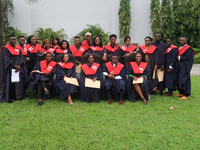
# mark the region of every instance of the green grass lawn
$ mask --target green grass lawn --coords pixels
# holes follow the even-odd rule
[[[136,103],[132,103],[127,100],[125,102],[121,107],[116,101],[113,105],[108,105],[108,101],[102,101],[98,104],[92,103],[81,103],[80,100],[74,100],[75,104],[76,105],[70,106],[65,102],[61,100],[56,100],[50,99],[45,101],[43,106],[39,107],[37,105],[37,99],[27,99],[20,101],[16,101],[12,104],[6,103],[0,103],[0,149],[37,149],[93,149],[103,150],[110,149],[149,149],[180,149],[184,150],[195,149],[200,149],[200,76],[192,76],[192,94],[188,100],[180,100],[176,97],[168,97],[157,95],[151,96],[151,101],[145,106],[139,99]],[[178,110],[169,110],[167,109],[172,106],[177,106]]]

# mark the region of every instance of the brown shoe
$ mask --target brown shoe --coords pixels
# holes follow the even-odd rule
[[[123,100],[120,100],[119,103],[119,105],[123,105]]]
[[[169,93],[167,93],[163,95],[167,96],[171,96],[173,95]]]
[[[113,99],[110,99],[109,101],[109,105],[113,104]]]
[[[174,96],[179,97],[183,97],[184,95],[179,93],[179,94],[174,95]]]

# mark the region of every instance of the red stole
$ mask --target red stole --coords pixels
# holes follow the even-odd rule
[[[185,46],[179,48],[178,53],[179,57],[180,56],[189,48],[191,47],[189,45],[185,45]],[[193,52],[193,58],[195,56],[195,52],[192,48]]]
[[[21,45],[15,45],[18,46],[20,48],[21,48],[22,53],[25,57],[27,54],[27,50],[20,46]]]
[[[47,50],[46,50],[43,48],[41,48],[40,51],[41,53],[43,51],[47,53],[53,53],[55,50],[56,49],[50,48]]]
[[[115,67],[114,69],[113,65],[111,61],[105,64],[110,74],[119,75],[121,71],[124,66],[124,65],[118,62],[116,66]]]
[[[142,61],[138,67],[138,64],[135,62],[130,62],[132,68],[135,74],[143,74],[144,71],[147,65],[147,63],[143,62]]]
[[[110,44],[106,46],[105,45],[106,50],[107,50],[114,53],[114,52],[118,50],[118,45],[116,43],[114,48],[112,48]]]
[[[151,54],[155,51],[157,47],[153,45],[151,45],[151,47],[149,49],[145,46],[147,45],[142,45],[144,46],[140,46],[140,47],[145,55],[147,52],[147,54]]]
[[[124,45],[120,48],[124,51],[127,52],[132,52],[136,50],[137,48],[134,46],[132,46],[128,47]]]
[[[82,40],[82,44],[86,49],[88,52],[89,46],[87,42],[87,40],[83,41]]]
[[[56,65],[56,62],[52,61],[48,64],[48,67],[47,64],[47,60],[44,60],[40,62],[41,72],[46,73],[50,73],[55,65]]]
[[[81,65],[82,70],[83,70],[86,75],[94,75],[98,69],[100,65],[101,64],[93,63],[93,64],[89,69],[89,66],[87,64]]]
[[[68,69],[73,69],[71,68],[75,65],[73,63],[69,62],[68,61],[66,65],[64,62],[59,62],[58,65],[59,65],[63,68]]]
[[[56,48],[56,53],[61,54],[68,53],[68,50],[70,49],[61,50],[63,49],[58,48],[57,50]]]
[[[104,47],[103,45],[103,47],[97,46],[93,47],[95,46],[90,46],[90,49],[94,51],[103,51]]]
[[[7,48],[12,55],[19,55],[20,51],[20,47],[17,45],[16,44],[14,49],[12,46],[8,45],[7,45],[3,47],[2,48],[3,51],[3,48]]]
[[[165,54],[169,53],[172,49],[177,48],[175,45],[171,45],[168,49],[167,47]]]
[[[51,45],[51,48],[55,49],[55,47],[57,45]],[[57,49],[61,49],[61,47],[57,47],[59,48],[56,48]]]
[[[37,53],[38,51],[41,47],[41,45],[37,44],[36,45],[34,49],[30,44],[26,45],[24,48],[25,50],[30,52],[31,53]]]
[[[78,51],[75,45],[71,45],[73,46],[70,46],[70,49],[72,53],[75,57],[82,57],[83,53],[85,52],[86,48],[82,46],[79,48],[79,49]]]

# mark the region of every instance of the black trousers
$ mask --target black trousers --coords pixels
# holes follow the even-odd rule
[[[190,96],[189,95],[185,90],[179,90],[179,93],[185,96],[186,97]]]
[[[108,98],[109,99],[113,99],[114,95],[116,92],[114,92],[114,91],[110,89],[111,90],[106,89],[107,94]],[[123,100],[124,98],[124,90],[120,90],[119,94],[118,92],[119,96],[119,100]]]
[[[38,91],[37,96],[38,98],[42,98],[44,94],[44,88],[46,88],[46,84],[45,81],[38,81]]]
[[[19,84],[17,83],[11,83],[10,90],[10,95],[11,97],[9,98],[14,100],[15,99],[20,100],[18,99],[23,99],[20,97],[19,90]]]

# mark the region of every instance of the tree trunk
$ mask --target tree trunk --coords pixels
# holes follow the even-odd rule
[[[0,0],[0,52],[3,45],[4,47],[4,20],[2,12],[3,12],[2,5],[2,0]]]

